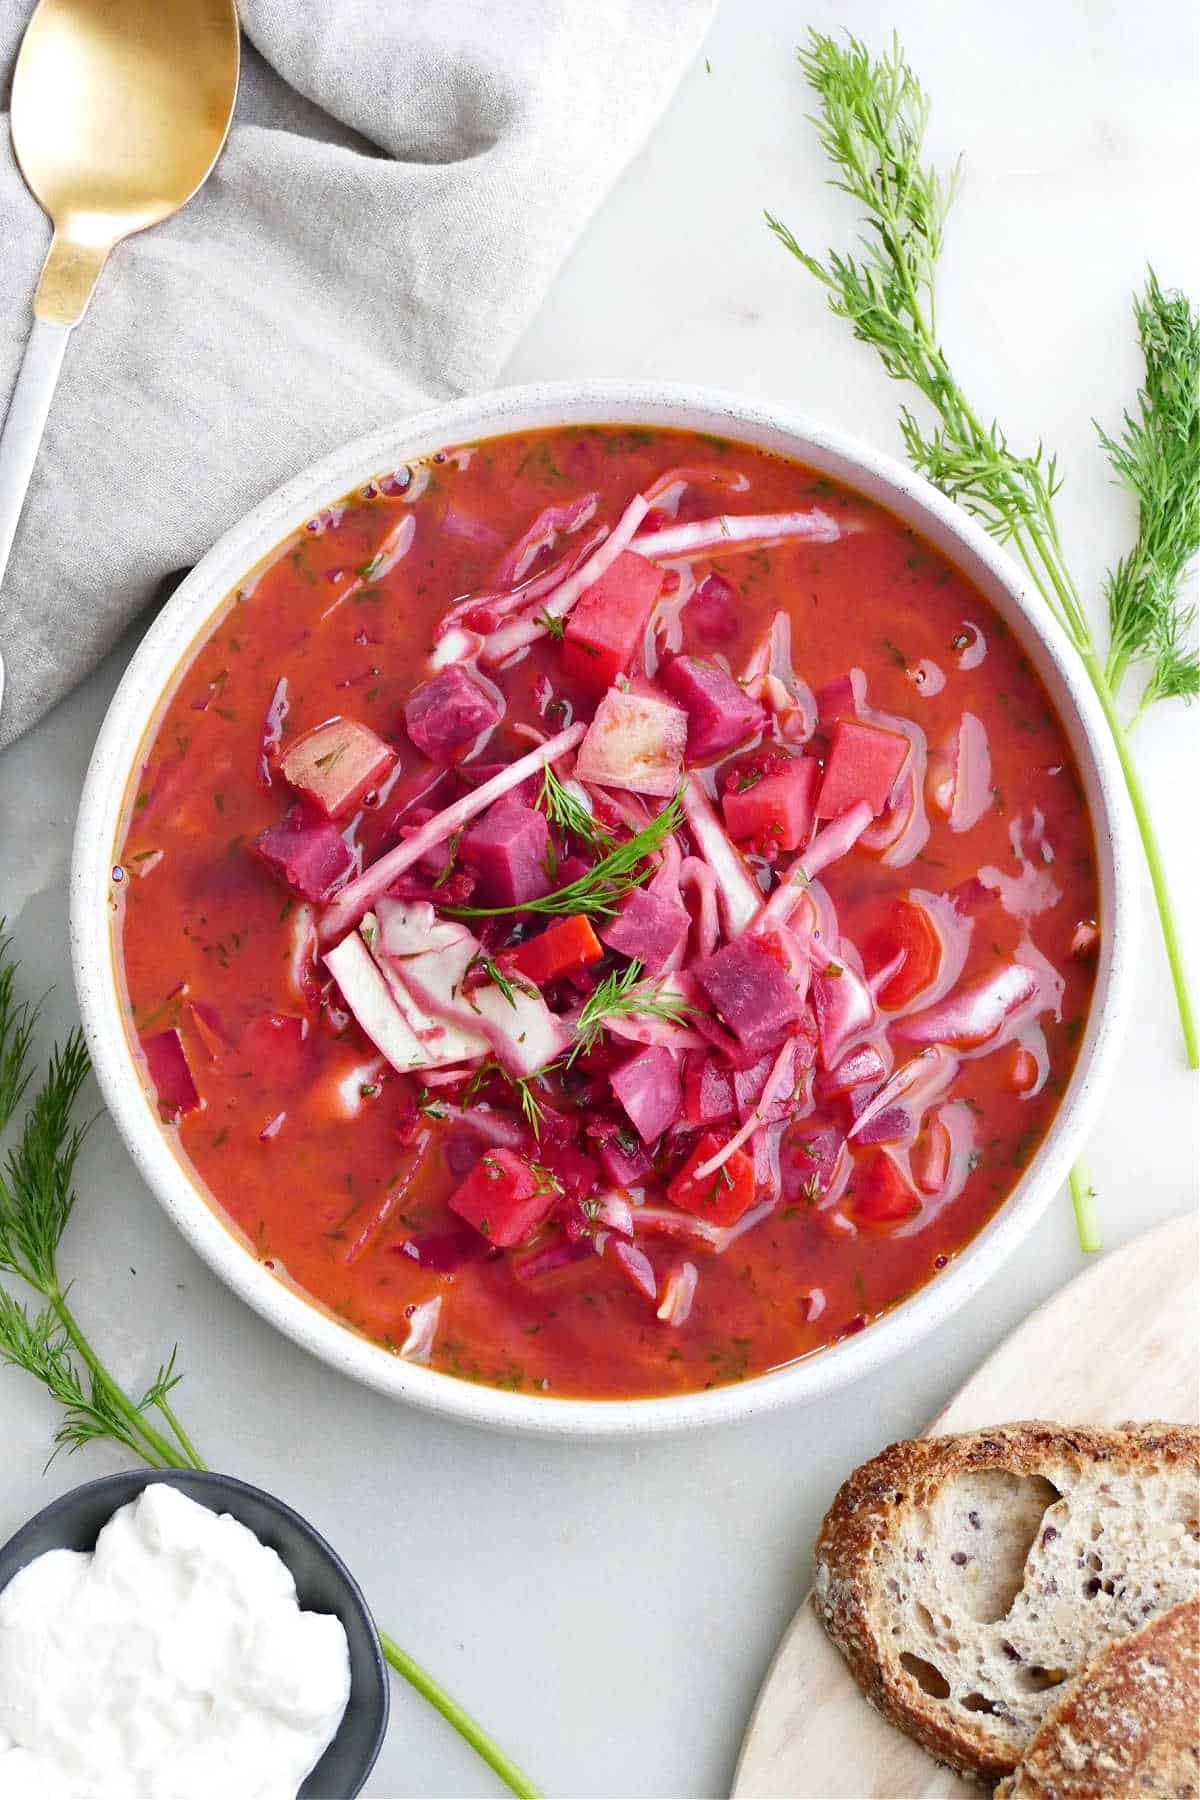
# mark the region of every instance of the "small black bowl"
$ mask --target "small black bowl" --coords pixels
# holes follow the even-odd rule
[[[270,1494],[231,1477],[203,1470],[122,1472],[82,1485],[49,1504],[0,1548],[0,1592],[26,1564],[49,1549],[93,1550],[100,1531],[119,1508],[133,1500],[152,1482],[166,1481],[215,1513],[230,1513],[277,1553],[294,1578],[301,1608],[338,1616],[347,1634],[351,1675],[350,1699],[336,1735],[299,1790],[298,1800],[349,1800],[359,1794],[375,1763],[386,1732],[390,1702],[389,1681],[378,1632],[358,1585],[329,1543],[295,1511]]]

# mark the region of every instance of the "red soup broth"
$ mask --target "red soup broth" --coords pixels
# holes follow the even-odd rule
[[[866,1326],[937,1275],[1001,1206],[1047,1132],[1071,1072],[1092,995],[1098,900],[1091,824],[1065,733],[1018,640],[955,567],[890,514],[795,463],[736,442],[659,429],[584,427],[512,435],[436,456],[341,499],[282,546],[230,599],[176,678],[134,774],[114,869],[114,937],[132,1045],[178,1155],[248,1252],[364,1337],[460,1377],[548,1396],[611,1398],[693,1392],[780,1368]],[[766,779],[773,745],[828,765],[838,721],[911,722],[909,767],[927,823],[891,859],[877,841],[903,833],[897,805],[819,876],[841,938],[813,963],[803,1054],[762,1143],[726,1165],[751,1182],[747,1227],[720,1247],[694,1238],[669,1189],[706,1129],[679,1117],[639,1156],[627,1197],[667,1218],[667,1227],[629,1236],[595,1198],[622,1194],[609,1171],[575,1209],[573,1233],[551,1214],[517,1248],[495,1245],[450,1199],[490,1153],[469,1120],[498,1121],[526,1167],[561,1169],[563,1150],[595,1156],[589,1123],[616,1113],[607,1076],[637,1046],[612,1037],[533,1095],[554,1112],[554,1142],[530,1137],[521,1090],[491,1069],[439,1086],[386,1065],[313,952],[313,915],[254,851],[293,801],[279,763],[304,732],[339,716],[366,724],[396,753],[388,776],[336,825],[362,867],[396,844],[415,820],[470,788],[472,760],[492,770],[530,752],[529,725],[548,735],[596,710],[596,686],[573,675],[550,634],[489,671],[504,718],[423,797],[432,774],[405,730],[405,702],[425,680],[439,621],[457,598],[513,584],[513,547],[543,510],[597,496],[591,516],[524,558],[516,579],[535,578],[676,468],[697,472],[653,503],[641,535],[714,516],[818,511],[837,528],[836,542],[792,538],[663,558],[664,583],[635,678],[684,651],[741,677],[780,612],[791,626],[771,665],[819,696],[820,718],[777,710],[766,730],[699,769],[713,798]],[[898,1162],[888,1139],[843,1141],[884,1078],[932,1040],[902,1036],[923,991],[937,1013],[937,959],[951,958],[950,1011],[1016,965],[1039,970],[1045,993],[1021,1031],[952,1022],[953,1075],[915,1114]],[[892,1003],[857,1042],[883,1054],[831,1072],[813,1050],[815,992],[833,993],[841,954]],[[468,922],[492,959],[556,920],[517,914]],[[774,852],[769,836],[741,847],[765,897],[794,851]],[[623,961],[610,958],[551,999],[560,1015]],[[693,920],[687,963],[696,957],[698,892],[682,889]],[[433,1333],[413,1331],[441,1296]],[[718,1149],[739,1120],[716,1128]],[[653,814],[666,799],[632,802]]]

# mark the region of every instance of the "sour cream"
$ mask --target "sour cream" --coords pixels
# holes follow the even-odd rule
[[[37,1557],[0,1592],[0,1796],[17,1800],[290,1800],[337,1730],[351,1690],[346,1632],[337,1618],[300,1610],[292,1577],[276,1553],[230,1515],[218,1516],[166,1483],[154,1483],[110,1519],[91,1554],[57,1549]]]

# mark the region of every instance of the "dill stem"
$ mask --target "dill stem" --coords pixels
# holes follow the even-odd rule
[[[1092,1254],[1099,1252],[1103,1248],[1095,1206],[1096,1194],[1082,1156],[1070,1171],[1069,1183],[1080,1246],[1085,1253]]]
[[[120,1411],[128,1419],[130,1428],[143,1438],[158,1459],[158,1466],[177,1468],[187,1467],[188,1463],[168,1440],[142,1418],[124,1391],[96,1356],[82,1331],[61,1291],[55,1286],[46,1296],[68,1337],[98,1384],[104,1388]],[[139,1450],[145,1460],[150,1461],[149,1457]]]
[[[1080,654],[1111,731],[1137,824],[1151,881],[1173,984],[1188,1066],[1193,1069],[1200,1067],[1200,1045],[1170,897],[1160,851],[1146,799],[1129,747],[1127,732],[1118,714],[1114,696],[1093,648],[1080,648]]]
[[[193,1468],[202,1470],[206,1467],[193,1444],[176,1417],[166,1397],[159,1399],[156,1403],[158,1409],[168,1423]]]
[[[541,1792],[520,1768],[458,1702],[418,1663],[381,1629],[379,1636],[386,1660],[422,1697],[442,1715],[519,1800],[541,1800]]]

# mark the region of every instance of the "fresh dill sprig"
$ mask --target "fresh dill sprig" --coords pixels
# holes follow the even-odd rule
[[[538,613],[534,615],[535,622],[542,626],[545,631],[552,639],[562,641],[565,635],[565,624],[564,620],[549,613],[544,609]]]
[[[612,842],[612,847],[583,876],[540,899],[502,907],[446,907],[441,910],[456,917],[482,917],[527,912],[539,914],[605,916],[614,913],[622,897],[649,878],[655,867],[653,858],[665,840],[681,827],[683,816],[681,796],[677,793],[665,809],[646,827],[623,842]]]
[[[0,917],[0,1130],[7,1126],[26,1090],[32,1073],[29,1063],[30,1048],[39,1013],[38,1005],[27,1000],[18,1002],[13,991],[17,966],[10,956],[11,940],[5,933],[6,920]]]
[[[1097,425],[1100,441],[1120,482],[1130,491],[1138,503],[1139,523],[1136,545],[1109,575],[1106,587],[1110,635],[1106,679],[1115,691],[1132,661],[1148,663],[1148,676],[1139,711],[1158,698],[1180,697],[1190,701],[1200,689],[1200,666],[1195,647],[1196,609],[1180,598],[1183,577],[1200,550],[1200,324],[1182,294],[1164,294],[1152,269],[1143,295],[1135,301],[1135,316],[1145,369],[1144,384],[1137,397],[1137,416],[1125,412],[1121,434],[1115,439]]]
[[[596,1045],[607,1026],[615,1018],[652,1017],[674,1024],[682,1024],[697,1010],[678,993],[664,993],[665,979],[642,979],[642,964],[634,958],[621,972],[612,971],[589,995],[581,1011],[576,1028],[576,1039],[568,1059],[568,1067],[579,1055],[589,1053]]]
[[[938,421],[927,431],[907,407],[901,409],[901,430],[912,465],[1011,547],[1079,654],[1111,729],[1136,818],[1155,895],[1189,1064],[1200,1067],[1200,1047],[1161,856],[1117,701],[1117,684],[1130,660],[1150,662],[1146,700],[1196,692],[1195,662],[1186,642],[1194,621],[1178,600],[1178,586],[1196,546],[1195,415],[1199,326],[1185,298],[1163,295],[1153,274],[1136,311],[1147,371],[1136,420],[1128,418],[1120,441],[1103,439],[1119,476],[1136,493],[1142,513],[1138,547],[1111,578],[1109,596],[1115,636],[1107,663],[1097,645],[1062,547],[1053,502],[1061,484],[1055,459],[1041,447],[1018,454],[996,421],[985,425],[960,387],[937,335],[934,282],[947,213],[957,188],[958,166],[945,178],[921,160],[930,102],[896,41],[879,59],[856,37],[841,43],[814,29],[798,59],[819,106],[813,124],[835,171],[833,182],[862,206],[866,227],[856,254],[811,255],[779,219],[768,213],[768,228],[825,288],[832,310],[849,321],[856,337],[876,349],[889,376],[917,387]]]
[[[29,1107],[20,1136],[6,1156],[0,1175],[0,1270],[19,1277],[43,1299],[45,1306],[32,1315],[5,1291],[0,1306],[0,1360],[25,1368],[45,1385],[66,1411],[56,1442],[74,1449],[96,1437],[114,1438],[156,1467],[198,1466],[170,1412],[167,1395],[175,1380],[173,1356],[139,1403],[130,1399],[105,1369],[79,1327],[58,1274],[58,1249],[75,1204],[74,1173],[88,1127],[72,1118],[90,1063],[80,1032],[74,1032],[52,1054],[46,1077]],[[13,1009],[0,1022],[0,1067],[13,1062],[22,1092],[30,1079],[29,1047]],[[152,1422],[155,1411],[174,1433],[174,1443]],[[0,949],[0,971],[13,968],[5,946]]]
[[[542,786],[538,796],[537,805],[545,814],[549,824],[563,832],[606,852],[614,848],[614,841],[610,833],[604,830],[589,810],[559,779],[548,764],[544,770]]]

